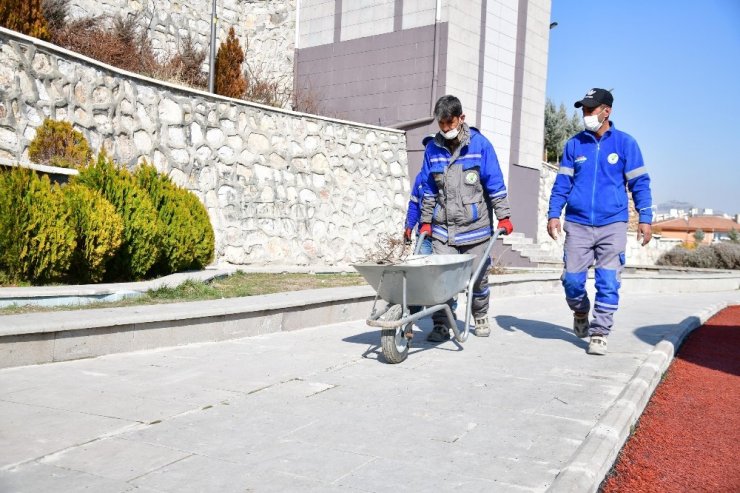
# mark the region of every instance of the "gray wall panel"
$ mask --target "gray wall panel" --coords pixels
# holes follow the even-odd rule
[[[509,171],[509,183],[508,190],[509,198],[512,214],[512,221],[516,231],[523,233],[528,237],[537,238],[538,218],[538,203],[540,180],[540,174],[539,170],[512,164]]]
[[[390,125],[403,121],[429,116],[433,65],[434,29],[432,25],[297,50],[297,91],[312,91],[321,103],[321,109],[325,114],[348,120],[383,125]],[[440,52],[446,51],[446,24],[440,24]],[[440,76],[444,73],[440,63]],[[439,60],[444,60],[442,52]]]

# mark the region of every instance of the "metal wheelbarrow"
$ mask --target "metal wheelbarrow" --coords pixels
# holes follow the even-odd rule
[[[381,344],[383,355],[387,362],[395,364],[404,361],[408,355],[409,345],[413,335],[413,323],[424,317],[443,309],[453,331],[455,340],[462,343],[466,341],[469,334],[472,309],[472,292],[476,280],[487,263],[492,248],[498,236],[506,231],[500,228],[489,240],[487,247],[478,264],[473,270],[474,255],[466,254],[438,255],[417,255],[425,234],[418,239],[415,254],[400,263],[388,264],[362,263],[352,265],[376,291],[376,297],[369,317],[366,321],[368,325],[381,328]],[[463,330],[458,329],[453,313],[446,302],[461,292],[465,292],[467,301],[466,316]],[[377,298],[381,298],[388,303],[383,309],[377,310]],[[408,306],[423,306],[419,312],[411,314]]]

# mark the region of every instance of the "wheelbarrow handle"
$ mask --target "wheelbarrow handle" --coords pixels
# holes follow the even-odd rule
[[[421,232],[418,237],[416,243],[414,250],[414,255],[418,255],[425,239],[428,236],[426,230],[425,232]]]

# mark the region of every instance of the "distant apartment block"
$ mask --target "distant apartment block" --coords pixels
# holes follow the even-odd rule
[[[542,151],[551,0],[300,0],[297,5],[297,23],[294,89],[299,95],[313,97],[324,114],[358,122],[406,129],[409,155],[409,173],[412,180],[420,168],[423,154],[422,137],[439,129],[431,118],[434,101],[443,94],[454,94],[461,99],[468,123],[476,127],[493,142],[508,185],[515,225],[520,232],[536,238],[540,171]]]

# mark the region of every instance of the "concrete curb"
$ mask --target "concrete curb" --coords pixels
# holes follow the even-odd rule
[[[103,301],[116,301],[124,298],[141,296],[146,291],[158,289],[164,287],[176,287],[189,280],[206,281],[232,274],[237,269],[226,267],[220,268],[209,268],[201,271],[185,272],[178,273],[151,280],[126,283],[115,283],[76,285],[22,287],[6,287],[0,288],[0,307],[10,306],[15,304],[20,305],[54,306],[67,305],[73,306],[82,305]]]
[[[248,337],[273,332],[286,331],[367,318],[376,292],[369,286],[356,286],[298,291],[259,296],[179,303],[0,316],[0,368],[47,363],[100,356],[107,354]],[[710,275],[696,276],[680,275],[653,277],[638,275],[624,276],[632,292],[698,292],[736,290],[740,287],[740,273],[729,275]],[[493,297],[526,296],[556,293],[562,290],[558,274],[547,273],[494,276],[489,284]]]
[[[665,372],[674,358],[675,353],[689,333],[700,326],[716,313],[729,305],[725,302],[718,303],[687,318],[679,324],[679,328],[670,335],[659,342],[636,371],[614,403],[607,409],[568,462],[556,477],[547,491],[554,493],[573,492],[596,492],[608,473],[629,436],[633,427],[638,420]]]

